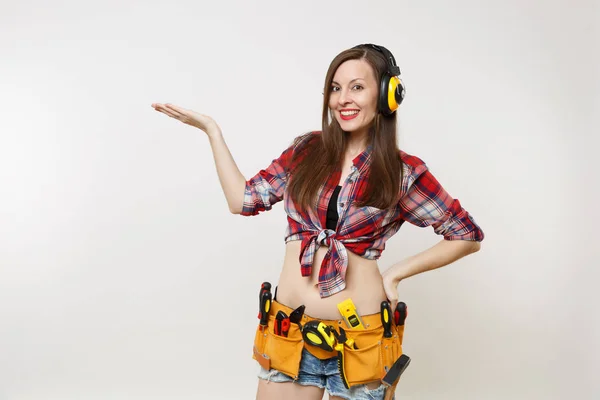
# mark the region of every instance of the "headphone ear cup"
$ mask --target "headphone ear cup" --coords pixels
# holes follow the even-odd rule
[[[401,104],[405,96],[405,89],[403,84],[400,78],[396,76],[396,77],[392,78],[396,81],[396,86],[394,94],[395,100],[398,106]]]
[[[390,76],[385,73],[382,77],[380,85],[380,90],[378,102],[379,111],[385,115],[389,115],[394,112],[390,107],[389,99],[390,81]]]
[[[391,114],[397,110],[399,104],[397,100],[397,90],[399,82],[398,77],[394,76],[389,79],[387,100],[388,106]]]
[[[385,97],[386,115],[390,115],[397,110],[399,105],[402,100],[403,87],[401,85],[400,79],[396,76],[392,76],[386,75],[386,83]]]

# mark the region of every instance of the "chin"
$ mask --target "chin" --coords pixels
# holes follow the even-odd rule
[[[361,128],[361,126],[353,123],[349,123],[346,121],[339,121],[338,119],[338,123],[340,126],[345,131],[353,131],[357,130]]]
[[[358,131],[362,129],[362,126],[357,126],[345,127],[342,125],[340,125],[345,132],[353,132]]]

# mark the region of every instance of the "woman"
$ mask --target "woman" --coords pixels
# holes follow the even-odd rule
[[[247,181],[239,171],[225,143],[219,127],[210,117],[169,104],[152,104],[156,110],[203,130],[208,136],[213,152],[219,178],[231,212],[243,215],[254,215],[271,208],[274,203],[283,200],[288,219],[285,260],[273,301],[256,333],[254,355],[261,365],[257,395],[258,399],[321,399],[326,388],[331,399],[374,399],[393,396],[394,387],[382,383],[382,378],[401,354],[403,326],[395,320],[392,329],[383,326],[381,315],[383,300],[392,304],[388,310],[394,310],[398,302],[397,287],[401,280],[419,273],[441,267],[479,250],[484,234],[466,210],[442,188],[422,160],[397,149],[396,111],[404,96],[399,70],[391,53],[381,46],[364,44],[342,52],[331,63],[325,79],[322,130],[302,135],[265,169]],[[376,261],[385,247],[385,241],[396,233],[404,221],[420,226],[432,226],[444,239],[431,248],[394,265],[381,274]],[[348,299],[355,305],[358,326],[341,315],[340,303]],[[282,333],[281,322],[295,311],[302,317]],[[310,326],[322,328],[314,333],[325,338],[321,346],[306,336]]]

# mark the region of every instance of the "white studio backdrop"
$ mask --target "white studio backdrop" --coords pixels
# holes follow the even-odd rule
[[[600,394],[597,380],[600,326],[595,291],[598,273],[597,143],[592,134],[598,131],[599,7],[594,1],[414,2],[403,1],[259,2],[152,2],[1,1],[0,23],[0,400],[69,399],[254,399],[258,366],[251,356],[260,282],[267,280],[275,284],[283,261],[285,217],[282,205],[251,219],[230,214],[217,178],[210,148],[204,133],[151,109],[152,102],[169,102],[213,116],[220,125],[235,160],[247,179],[269,164],[298,134],[320,128],[323,77],[332,58],[344,49],[366,41],[384,45],[396,55],[408,93],[400,112],[400,148],[423,159],[447,190],[472,214],[487,235],[480,252],[444,268],[408,279],[399,285],[400,297],[410,307],[403,350],[413,358],[398,387],[398,399],[596,399]],[[389,243],[380,260],[381,270],[440,241],[431,229],[405,225]]]

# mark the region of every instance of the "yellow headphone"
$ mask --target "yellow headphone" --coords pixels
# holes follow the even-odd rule
[[[405,88],[399,76],[400,74],[400,70],[396,63],[395,59],[391,52],[385,48],[386,47],[368,43],[370,44],[362,44],[352,47],[355,48],[371,48],[383,54],[386,60],[388,67],[387,71],[383,75],[380,82],[380,89],[378,101],[378,110],[385,115],[391,115],[396,111],[403,100],[405,95]]]

